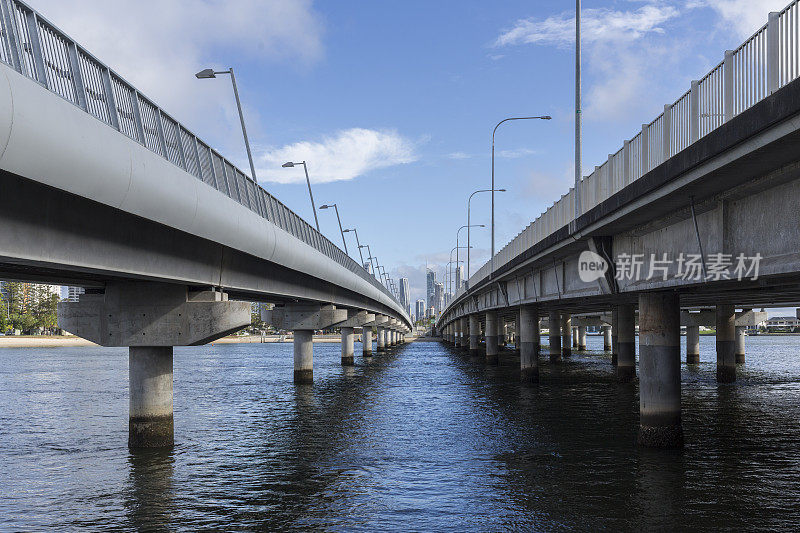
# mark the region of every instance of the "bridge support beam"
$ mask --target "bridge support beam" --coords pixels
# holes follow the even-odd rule
[[[538,310],[536,306],[522,305],[519,310],[517,325],[518,327],[518,339],[520,350],[520,361],[521,381],[525,383],[534,383],[539,381],[539,375],[538,358],[540,347],[540,336]]]
[[[609,353],[612,349],[612,343],[611,326],[602,326],[603,342],[603,350]]]
[[[170,446],[174,443],[172,400],[173,346],[205,344],[234,332],[251,323],[251,312],[249,302],[229,302],[225,293],[210,291],[190,292],[186,286],[151,282],[107,283],[104,294],[84,294],[78,302],[62,302],[58,304],[58,323],[61,328],[102,346],[129,347],[129,447],[157,447]]]
[[[686,327],[686,364],[698,364],[700,360],[700,341],[699,326],[695,325],[690,325]]]
[[[735,331],[735,337],[736,335],[735,344],[735,364],[741,364],[745,363],[745,350],[746,326],[736,326]]]
[[[129,446],[133,448],[148,447],[165,447],[174,445],[173,398],[173,346],[130,346],[129,354]]]
[[[570,356],[572,351],[571,349],[572,333],[571,314],[562,312],[560,318],[562,339],[561,342],[561,346],[562,356]]]
[[[341,327],[341,364],[344,366],[354,366],[354,327]]]
[[[477,315],[473,314],[469,316],[469,351],[472,356],[478,356],[480,349],[480,322]]]
[[[560,325],[560,313],[557,311],[550,311],[548,316],[549,340],[549,356],[551,362],[558,362],[562,360],[562,355]]]
[[[587,335],[586,326],[578,326],[578,350],[585,351],[587,348]]]
[[[459,320],[460,324],[461,333],[460,346],[461,351],[469,351],[469,317],[463,317]]]
[[[728,383],[736,381],[735,352],[735,310],[733,305],[717,305],[716,310],[716,341],[717,363],[716,371],[717,381],[721,383]]]
[[[386,340],[385,329],[383,326],[379,325],[377,328],[377,344],[376,348],[378,353],[386,352],[386,343],[385,345]]]
[[[372,357],[372,326],[364,326],[362,332],[362,353],[363,357]]]
[[[617,377],[620,382],[629,382],[633,380],[636,374],[635,359],[635,319],[634,306],[629,304],[624,304],[617,307],[617,313],[618,329],[617,338],[618,342],[617,353],[618,357],[617,362]]]
[[[644,293],[639,296],[640,352],[640,427],[638,441],[641,446],[669,448],[683,446],[683,435],[681,423],[680,372],[680,318],[679,299],[676,293],[665,292],[659,293]]]
[[[612,311],[612,327],[611,331],[612,347],[612,365],[617,367],[618,361],[618,344],[619,346],[618,337],[619,328],[618,311],[618,306],[613,306]]]
[[[299,384],[308,384],[313,383],[313,334],[314,330],[298,329],[293,331],[294,340],[293,344],[294,350],[294,383]]]
[[[498,352],[498,317],[496,312],[492,311],[486,311],[486,320],[485,337],[486,351],[485,360],[487,364],[495,365],[499,363]]]

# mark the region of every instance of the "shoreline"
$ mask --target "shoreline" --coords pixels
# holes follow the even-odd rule
[[[48,348],[71,347],[97,347],[98,345],[87,340],[73,335],[59,336],[0,336],[0,349],[5,348]],[[243,336],[230,336],[221,338],[210,343],[210,345],[221,344],[281,343],[293,343],[293,335],[245,335]],[[314,343],[341,343],[340,335],[316,335],[312,338]],[[356,341],[360,341],[360,335],[356,335]],[[409,343],[414,338],[406,340]]]

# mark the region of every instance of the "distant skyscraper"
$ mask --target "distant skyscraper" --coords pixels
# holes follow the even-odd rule
[[[368,273],[373,274],[373,267],[371,262],[370,261],[366,261],[363,265],[365,269],[366,269]]]
[[[417,320],[421,320],[424,319],[425,315],[425,310],[426,308],[425,301],[426,300],[420,299],[416,301],[416,316]]]
[[[458,265],[455,270],[455,283],[456,287],[455,290],[457,291],[461,288],[464,281],[464,265]]]
[[[444,287],[443,283],[439,282],[434,282],[434,301],[433,306],[438,317],[444,307],[444,298],[445,294]]]
[[[436,279],[435,272],[431,270],[427,270],[427,307],[429,308],[435,306],[435,287]]]
[[[409,287],[408,278],[403,277],[399,279],[398,283],[399,299],[401,304],[404,308],[408,309],[410,304]]]

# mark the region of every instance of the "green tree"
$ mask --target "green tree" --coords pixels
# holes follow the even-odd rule
[[[8,327],[8,317],[7,306],[2,293],[0,293],[0,333],[4,333]]]

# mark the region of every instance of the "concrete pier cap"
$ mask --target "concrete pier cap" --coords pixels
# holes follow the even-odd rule
[[[226,294],[216,291],[189,291],[187,286],[148,282],[107,283],[103,294],[83,294],[77,302],[59,302],[58,307],[58,323],[61,328],[102,346],[129,347],[129,447],[157,447],[172,446],[174,442],[173,397],[173,346],[205,344],[245,327],[251,323],[250,302],[228,301]]]

